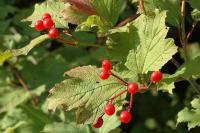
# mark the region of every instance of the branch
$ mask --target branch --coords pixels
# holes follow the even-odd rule
[[[134,14],[129,17],[125,19],[118,23],[116,27],[121,27],[134,20],[140,15],[138,14]]]
[[[30,91],[28,86],[23,79],[22,79],[20,74],[18,70],[13,66],[9,63],[8,63],[10,67],[17,79],[20,84],[24,90],[24,91],[28,92],[31,98],[32,103],[35,105],[37,105],[39,100],[38,97],[34,96]]]
[[[185,12],[186,8],[185,10],[186,2],[186,0],[182,0],[181,3],[181,41],[184,51],[185,58],[184,56],[186,63],[188,59],[187,48],[187,42],[185,30]]]

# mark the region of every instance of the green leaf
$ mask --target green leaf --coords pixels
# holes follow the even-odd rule
[[[31,91],[31,93],[37,96],[41,96],[41,94],[45,92],[46,88],[46,86],[44,85],[42,85],[38,87],[37,88]]]
[[[118,20],[119,17],[126,3],[126,1],[122,0],[92,0],[92,4],[96,10],[98,15],[102,17],[108,22],[109,22],[114,26]]]
[[[109,27],[108,23],[104,22],[106,21],[101,20],[101,19],[100,17],[96,15],[91,15],[93,16],[89,16],[85,22],[84,22],[79,25],[78,26],[76,29],[76,31],[89,31],[94,32],[103,33],[107,32],[110,27]]]
[[[48,39],[48,35],[46,34],[44,35],[42,35],[34,39],[26,46],[22,48],[18,49],[8,50],[3,53],[0,53],[0,65],[1,65],[7,60],[13,57],[15,57],[21,55],[27,55],[30,51],[32,49],[38,45],[42,42]]]
[[[133,37],[132,35],[133,41],[134,49],[130,50],[129,54],[127,58],[127,61],[125,65],[131,70],[141,74],[145,74],[149,71],[153,71],[161,69],[162,66],[168,62],[177,51],[177,47],[175,46],[174,41],[173,39],[169,38],[166,39],[166,34],[167,36],[168,29],[165,25],[166,11],[164,11],[159,13],[158,12],[153,16],[148,16],[142,15],[136,20],[131,24],[135,26],[135,27],[133,31]]]
[[[168,75],[164,75],[164,76],[162,80],[158,85],[158,90],[160,90],[164,92],[168,92],[169,94],[173,94],[173,89],[175,89],[174,82],[175,82],[175,78],[171,77]]]
[[[189,2],[191,6],[195,9],[196,9],[200,10],[200,4],[199,0],[190,0]]]
[[[187,107],[180,111],[178,114],[177,124],[184,122],[187,122],[188,124],[188,129],[191,130],[189,129],[193,128],[197,126],[200,126],[200,118],[199,120],[200,116],[200,99],[197,98],[195,99],[191,102],[192,108],[192,109],[187,108]]]
[[[27,117],[24,113],[23,115],[23,111],[21,109],[15,108],[14,109],[10,109],[1,120],[0,123],[0,129],[6,129],[10,127],[14,127],[18,123],[24,122],[27,118]]]
[[[85,133],[90,133],[90,129],[88,125],[76,125],[76,123],[63,123],[53,122],[55,123],[48,124],[45,126],[43,131],[46,133],[68,133],[66,132],[71,133],[80,133],[78,132]]]
[[[189,61],[183,65],[178,69],[174,75],[171,76],[181,77],[188,78],[192,76],[200,76],[200,69],[197,67],[193,67],[195,66],[199,66],[200,64],[200,56],[199,56],[195,58],[194,59]]]
[[[6,5],[2,6],[1,4],[0,9],[0,19],[3,19],[7,17],[9,13],[15,13],[17,10],[18,12],[17,8],[14,7],[9,5]]]
[[[50,118],[40,110],[35,108],[31,106],[26,104],[26,105],[19,106],[23,108],[14,108],[8,111],[2,119],[1,118],[0,124],[0,128],[8,132],[9,131],[11,131],[19,133],[39,133],[44,128],[45,124],[47,124],[50,122],[52,122]]]
[[[99,77],[100,69],[97,68],[93,66],[85,66],[81,67],[78,67],[69,71],[68,70],[65,74],[71,77],[56,85],[55,86],[51,91],[50,89],[50,95],[48,99],[49,105],[49,109],[55,110],[57,106],[61,105],[67,110],[76,109],[77,123],[81,123],[90,124],[95,122],[103,113],[102,109],[111,97],[125,89],[125,87],[121,82],[116,79],[112,77],[111,77],[107,80],[101,80]],[[120,100],[125,98],[125,94],[120,97]]]
[[[179,0],[145,0],[144,2],[145,7],[145,11],[146,13],[152,15],[150,14],[154,14],[154,11],[158,9],[162,11],[167,10],[167,19],[166,21],[172,25],[178,27],[180,23],[180,7]]]
[[[200,10],[196,9],[194,9],[191,13],[192,18],[196,21],[200,21]]]
[[[16,88],[16,90],[5,91],[5,92],[1,94],[0,99],[0,112],[8,111],[9,110],[21,104],[26,101],[26,100],[30,98],[30,94],[22,89],[23,88]]]
[[[117,128],[121,125],[121,123],[119,119],[119,115],[118,117],[116,113],[115,115],[110,116],[104,115],[103,118],[104,122],[102,127],[99,129],[99,133],[109,133],[113,130]]]
[[[42,18],[42,14],[46,13],[50,13],[52,16],[53,21],[54,21],[56,29],[57,28],[65,28],[67,27],[67,23],[62,16],[62,12],[66,7],[71,6],[67,3],[66,3],[58,1],[59,2],[52,1],[49,1],[45,2],[41,4],[35,4],[35,8],[33,14],[27,18],[22,21],[30,21],[32,22],[31,27],[35,27],[34,26],[37,20],[41,19]]]
[[[130,49],[133,49],[135,44],[134,43],[134,37],[133,37],[135,34],[135,27],[133,25],[127,24],[128,25],[119,28],[113,29],[109,31],[109,37],[106,43],[109,47],[108,50],[110,54],[113,59],[125,62],[127,56]]]

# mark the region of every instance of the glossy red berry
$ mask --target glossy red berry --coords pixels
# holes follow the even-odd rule
[[[99,128],[103,125],[103,121],[102,117],[99,117],[96,123],[94,124],[93,125],[94,128]]]
[[[112,64],[110,60],[104,60],[103,59],[102,64],[103,69],[108,70],[108,71],[112,69]]]
[[[128,92],[131,94],[135,94],[139,89],[138,84],[134,82],[132,82],[128,84]]]
[[[156,83],[157,82],[161,81],[163,77],[163,76],[162,72],[158,71],[154,71],[151,75],[151,81]]]
[[[115,112],[115,107],[112,103],[108,103],[105,107],[104,110],[105,114],[107,114],[109,116],[113,115]]]
[[[42,17],[43,21],[44,20],[48,18],[51,19],[51,15],[48,13],[44,13]]]
[[[52,19],[51,18],[47,18],[43,20],[43,24],[45,29],[49,29],[53,27],[54,23]]]
[[[110,75],[110,72],[104,69],[103,69],[100,74],[101,75],[99,75],[102,80],[108,79]]]
[[[131,121],[132,117],[131,113],[128,111],[123,111],[122,113],[121,111],[120,117],[120,121],[123,123],[129,123]]]
[[[34,26],[37,31],[42,31],[44,28],[43,21],[42,20],[38,20]]]
[[[49,38],[54,39],[57,37],[58,37],[59,33],[58,29],[54,28],[52,28],[50,29],[48,34]]]

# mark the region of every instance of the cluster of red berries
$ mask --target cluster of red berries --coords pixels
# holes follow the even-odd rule
[[[127,91],[129,92],[131,96],[130,95],[130,100],[128,109],[121,112],[119,118],[122,123],[129,123],[132,119],[132,115],[130,111],[132,107],[133,97],[133,95],[139,91],[139,87],[137,83],[135,82],[128,83],[119,77],[115,75],[111,72],[112,66],[112,65],[111,61],[107,60],[103,60],[102,64],[102,68],[103,68],[99,76],[103,80],[107,79],[111,76],[113,76],[117,78],[123,82],[124,82],[127,87],[127,90],[123,91],[115,96],[116,97],[111,98],[111,99],[104,108],[104,113],[109,116],[112,116],[115,112],[115,107],[112,102],[113,100]],[[160,82],[161,81],[163,76],[161,71],[154,71],[151,75],[151,82],[156,83]],[[102,115],[92,127],[99,128],[103,125],[103,122]]]
[[[107,60],[103,60],[102,64],[102,68],[103,68],[100,74],[100,78],[104,80],[109,78],[111,74],[110,71],[112,69],[112,65],[111,61]]]
[[[42,19],[41,19],[36,22],[35,26],[34,26],[37,31],[41,31],[45,29],[48,30],[48,34],[49,38],[54,39],[57,37],[58,37],[59,33],[58,29],[55,28],[54,21],[52,19],[51,15],[48,13],[44,13],[42,17]]]

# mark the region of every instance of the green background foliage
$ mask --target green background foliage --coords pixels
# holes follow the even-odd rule
[[[181,15],[178,0],[145,0],[145,15],[138,7],[138,0],[76,0],[80,3],[83,2],[82,7],[75,2],[76,9],[64,0],[50,0],[46,3],[41,3],[45,1],[10,0],[1,0],[0,3],[0,117],[0,132],[7,133],[37,133],[41,132],[48,133],[119,133],[123,132],[128,133],[200,133],[200,103],[199,96],[200,88],[199,81],[200,73],[199,64],[200,60],[199,55],[200,51],[199,42],[200,27],[198,23],[200,19],[200,8],[198,0],[191,0],[186,7],[186,30],[187,34],[195,21],[196,27],[188,43],[188,61],[184,61],[184,52],[179,39],[180,19]],[[100,72],[101,62],[104,58],[112,59],[114,66],[114,73],[121,76],[128,81],[139,81],[141,74],[145,74],[144,79],[148,83],[150,74],[152,71],[160,69],[165,73],[163,81],[156,85],[152,85],[150,91],[143,93],[139,93],[134,96],[134,102],[132,111],[133,119],[130,124],[121,124],[118,117],[120,112],[123,108],[122,104],[126,104],[130,97],[126,93],[119,98],[115,103],[117,107],[117,112],[113,117],[103,116],[104,124],[102,128],[98,129],[92,128],[91,124],[97,120],[103,113],[103,108],[109,98],[113,96],[126,87],[113,77],[105,81],[99,80],[98,73]],[[52,14],[56,27],[60,30],[68,28],[73,32],[73,38],[64,37],[72,41],[75,39],[77,46],[75,47],[67,45],[60,40],[50,40],[45,32],[38,33],[33,27],[34,23],[39,19],[44,12],[48,12]],[[132,15],[136,18],[126,25],[120,25],[122,21]],[[172,56],[181,66],[177,66],[173,64]],[[138,11],[143,14],[137,16]],[[74,0],[69,0],[72,4]]]

